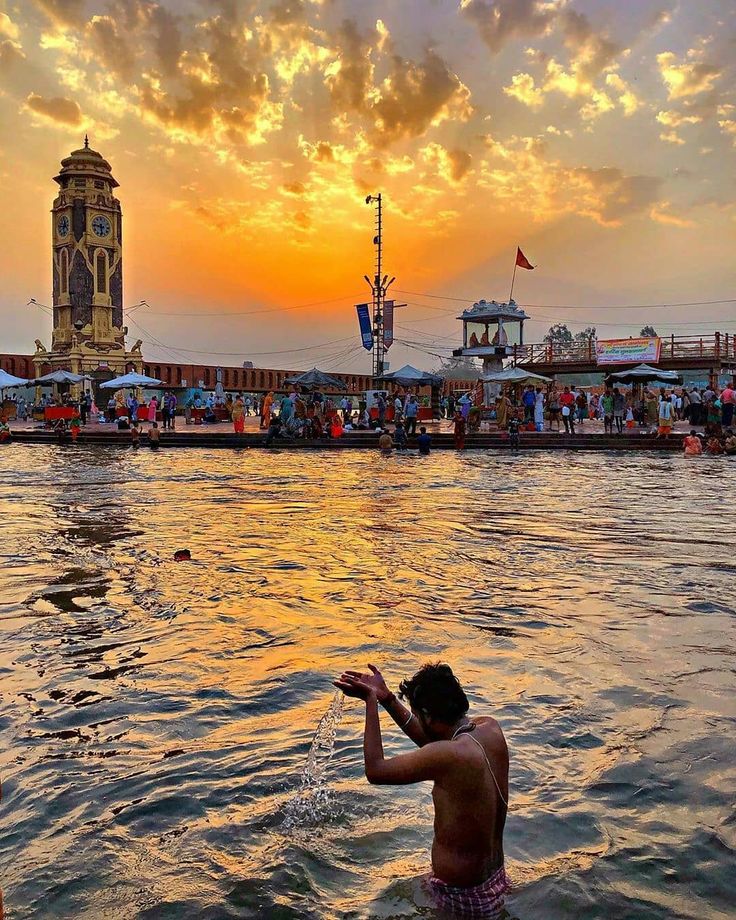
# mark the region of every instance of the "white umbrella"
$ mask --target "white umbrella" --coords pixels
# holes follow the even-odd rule
[[[398,370],[393,372],[383,374],[375,378],[376,380],[394,382],[404,386],[438,386],[442,384],[443,380],[441,376],[419,370],[412,366],[407,364]]]
[[[284,383],[292,385],[298,385],[308,388],[327,388],[336,389],[340,391],[347,389],[344,382],[314,367],[310,370],[301,374],[295,375],[287,378]]]
[[[495,383],[515,383],[520,384],[537,382],[551,382],[551,378],[531,372],[525,370],[519,367],[510,367],[498,372],[489,374],[482,377],[484,382]]]
[[[92,379],[84,375],[75,374],[69,371],[63,370],[58,370],[37,378],[32,383],[37,384],[53,383],[60,384],[77,384],[85,380]]]
[[[153,387],[161,385],[161,380],[133,372],[124,375],[103,383],[100,386],[101,389],[116,389],[142,387]]]
[[[27,385],[30,381],[26,379],[20,378],[10,374],[2,369],[0,369],[0,389],[18,387]]]
[[[623,382],[649,382],[658,381],[666,383],[681,383],[681,376],[674,371],[662,370],[647,364],[641,364],[631,369],[611,374],[608,376],[612,379]]]

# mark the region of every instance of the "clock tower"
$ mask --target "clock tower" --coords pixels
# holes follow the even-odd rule
[[[60,188],[52,208],[53,333],[50,352],[37,342],[36,364],[55,369],[63,368],[101,378],[114,376],[142,363],[139,344],[135,353],[127,353],[125,343],[127,329],[123,326],[122,215],[120,203],[113,193],[119,184],[113,176],[110,164],[97,152],[91,149],[86,136],[84,146],[62,160],[60,172],[53,178]]]

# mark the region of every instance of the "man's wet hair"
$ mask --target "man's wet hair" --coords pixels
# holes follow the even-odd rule
[[[402,681],[399,686],[400,695],[408,701],[412,709],[425,712],[430,717],[451,725],[467,713],[469,706],[467,697],[461,685],[448,664],[440,663],[424,664],[411,679]]]

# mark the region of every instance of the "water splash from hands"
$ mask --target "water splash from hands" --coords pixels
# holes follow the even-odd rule
[[[338,690],[334,695],[330,705],[317,726],[302,774],[299,791],[287,801],[284,807],[284,820],[281,828],[287,831],[316,826],[334,820],[338,815],[339,811],[334,794],[327,784],[327,770],[334,752],[337,730],[342,717],[344,701],[344,694]]]

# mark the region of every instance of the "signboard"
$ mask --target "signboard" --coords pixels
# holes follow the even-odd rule
[[[371,321],[368,304],[358,304],[356,307],[361,333],[362,344],[365,349],[370,351],[373,347],[373,335],[371,325]]]
[[[608,340],[596,340],[596,364],[601,365],[609,365],[651,363],[657,363],[660,357],[661,337],[642,337],[635,338]]]
[[[394,300],[386,300],[384,303],[384,346],[385,350],[389,349],[393,343],[394,339]]]

